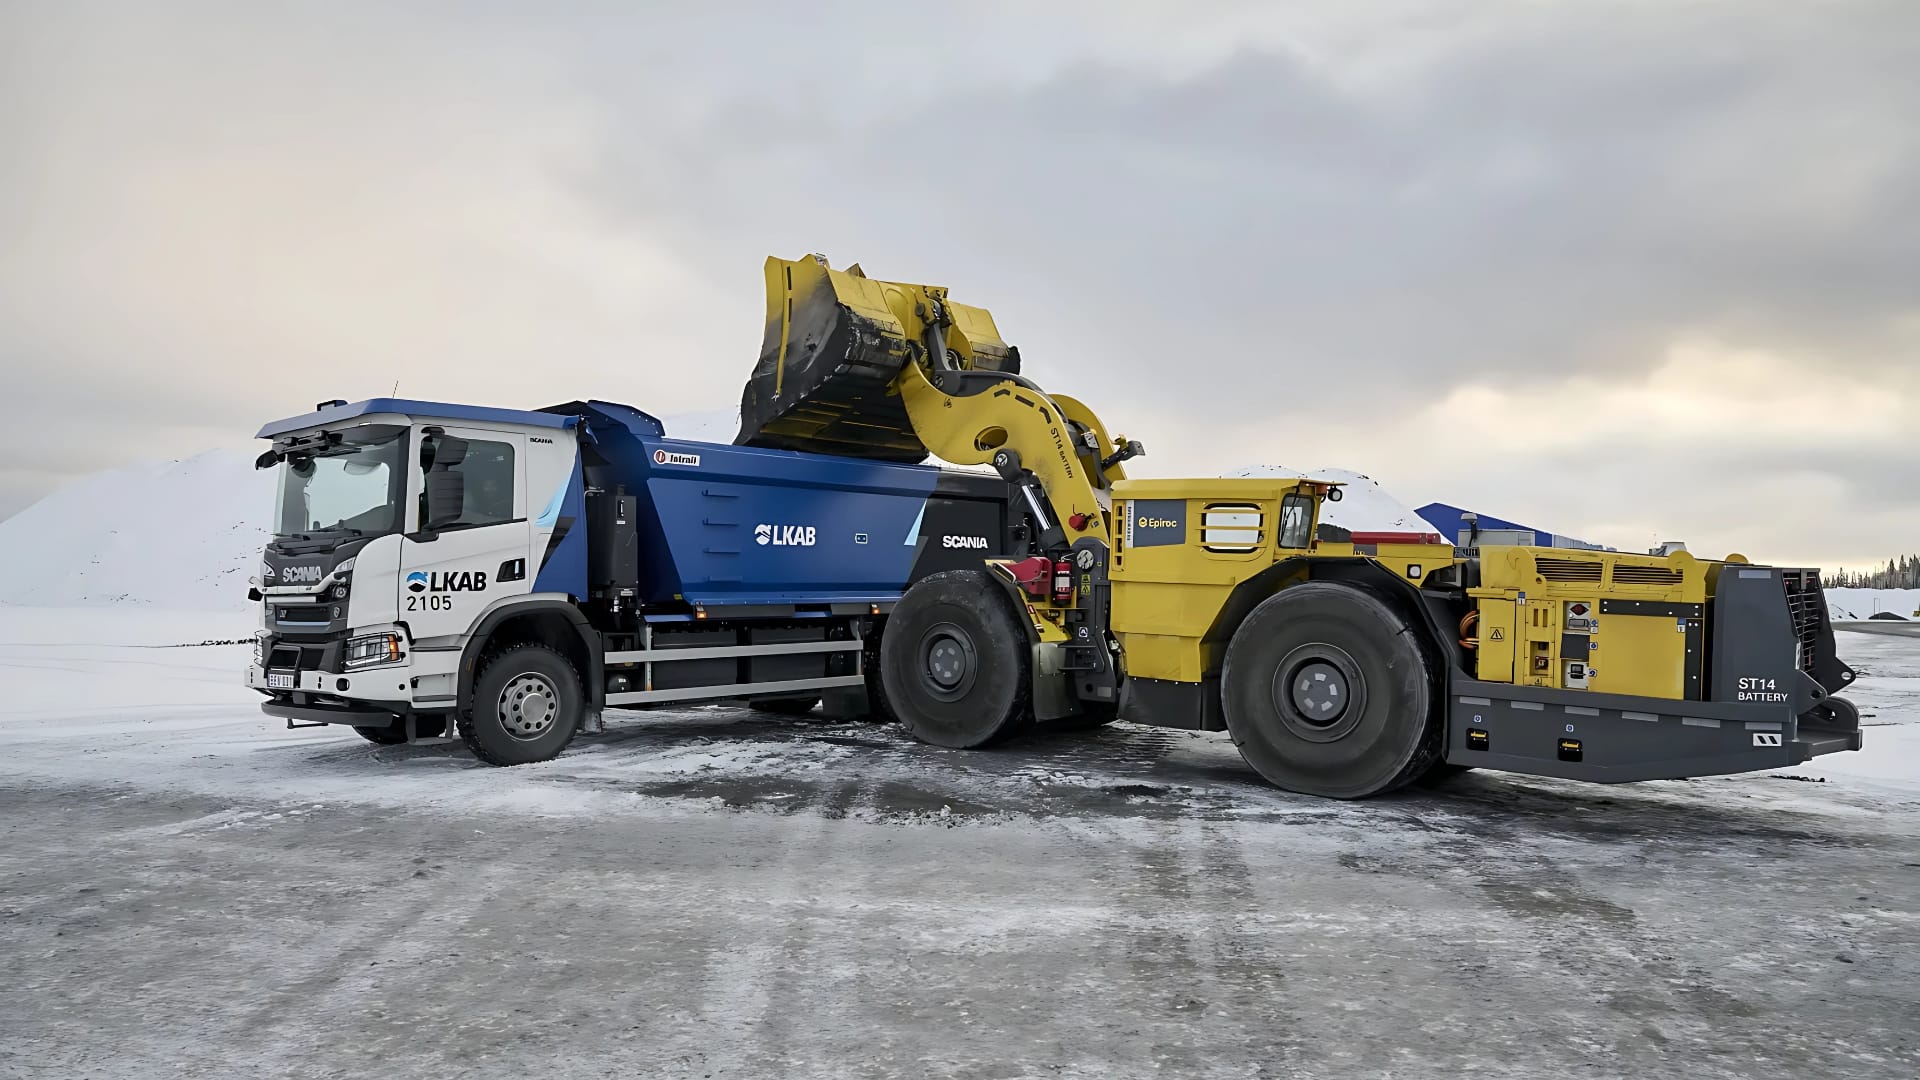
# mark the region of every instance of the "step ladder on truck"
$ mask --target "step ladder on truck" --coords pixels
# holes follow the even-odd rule
[[[1318,537],[1321,510],[1341,486],[1303,478],[1127,479],[1124,463],[1143,452],[1074,398],[1040,390],[985,310],[954,303],[940,287],[878,281],[814,258],[768,261],[766,343],[742,397],[742,428],[734,446],[670,439],[647,413],[598,401],[527,411],[390,399],[334,403],[264,427],[261,466],[282,469],[278,521],[256,585],[264,622],[247,680],[287,722],[345,724],[380,742],[458,732],[482,760],[508,765],[552,758],[607,710],[733,699],[799,711],[825,697],[896,720],[922,741],[949,747],[986,746],[1034,725],[1089,728],[1115,720],[1229,733],[1252,769],[1283,789],[1348,799],[1387,792],[1420,778],[1470,766],[1606,783],[1776,769],[1861,745],[1857,711],[1838,694],[1855,676],[1838,658],[1816,571],[1723,560],[1515,546],[1456,547],[1426,536]],[[922,466],[927,456],[987,473]]]

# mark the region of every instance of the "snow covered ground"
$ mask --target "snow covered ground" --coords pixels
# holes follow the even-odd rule
[[[1831,588],[1826,590],[1831,618],[1838,620],[1865,620],[1880,612],[1895,614],[1907,619],[1920,619],[1920,589],[1879,589]]]
[[[1855,694],[1871,726],[1867,753],[1825,758],[1787,774],[1602,788],[1471,773],[1443,789],[1348,805],[1294,796],[1259,785],[1221,736],[1120,726],[1093,735],[1031,739],[991,752],[936,751],[876,724],[790,720],[720,707],[625,715],[554,762],[504,771],[479,766],[457,745],[378,748],[335,729],[284,730],[236,685],[242,646],[174,647],[244,631],[241,613],[0,606],[0,739],[0,1075],[109,1077],[270,1075],[815,1076],[1481,1076],[1912,1077],[1920,1064],[1920,640],[1842,634],[1842,654],[1865,672]]]
[[[270,501],[270,482],[239,449],[100,474],[0,524],[0,566],[36,568],[0,581],[0,1077],[459,1075],[778,1077],[1482,1076],[1913,1077],[1920,1067],[1920,638],[1842,632],[1869,746],[1777,774],[1604,788],[1474,773],[1435,789],[1352,805],[1298,797],[1259,784],[1223,736],[1118,725],[1094,734],[1027,739],[990,752],[938,751],[877,724],[777,718],[725,706],[622,715],[553,762],[503,771],[479,766],[456,742],[382,749],[332,727],[288,731],[238,685],[245,646],[255,619],[244,599]],[[1362,474],[1314,470],[1349,485],[1329,518],[1352,530],[1424,529],[1410,509]],[[731,413],[668,419],[675,436],[729,441]],[[1920,598],[1839,597],[1836,615],[1869,614]]]

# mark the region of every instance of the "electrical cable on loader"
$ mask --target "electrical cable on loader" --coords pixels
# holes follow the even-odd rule
[[[1862,745],[1856,709],[1837,694],[1855,675],[1837,656],[1817,571],[1752,565],[1740,555],[1717,561],[1524,546],[1457,547],[1385,535],[1332,543],[1316,539],[1322,501],[1340,499],[1339,485],[1300,479],[1126,480],[1122,463],[1143,452],[1139,443],[1114,437],[1079,400],[1046,393],[1024,376],[988,312],[951,302],[944,288],[878,281],[815,257],[769,261],[766,344],[743,396],[739,444],[889,460],[992,464],[1027,515],[1024,549],[915,581],[880,628],[872,696],[919,738],[945,746],[984,746],[1032,722],[1094,725],[1111,720],[1229,732],[1249,764],[1278,787],[1344,799],[1379,794],[1429,775],[1471,766],[1610,783],[1775,769]]]

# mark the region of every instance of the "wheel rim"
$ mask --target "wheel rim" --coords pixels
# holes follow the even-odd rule
[[[497,712],[503,729],[512,738],[523,741],[537,739],[552,729],[558,716],[559,692],[554,683],[545,676],[535,673],[524,673],[510,680],[500,693]]]
[[[1313,742],[1334,742],[1348,735],[1358,726],[1366,710],[1366,683],[1358,665],[1348,653],[1332,645],[1315,643],[1296,648],[1276,666],[1271,686],[1272,704],[1283,724],[1297,737]]]
[[[973,686],[979,670],[978,654],[972,638],[963,627],[951,623],[940,623],[928,629],[921,641],[917,669],[923,689],[932,696],[943,701],[956,701],[966,696]]]

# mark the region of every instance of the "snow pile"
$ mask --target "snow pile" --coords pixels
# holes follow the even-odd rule
[[[1888,589],[1830,588],[1825,590],[1831,619],[1856,620],[1869,618],[1877,612],[1889,612],[1909,619],[1920,618],[1920,589]]]
[[[274,476],[254,469],[251,458],[239,450],[211,450],[183,460],[149,462],[90,475],[62,488],[0,524],[0,603],[42,605],[129,603],[174,609],[238,608],[246,605],[247,580],[269,535]]]
[[[1341,501],[1323,503],[1321,521],[1350,531],[1369,532],[1433,532],[1432,526],[1365,474],[1343,469],[1327,468],[1302,471],[1281,466],[1255,465],[1234,470],[1221,475],[1233,478],[1262,477],[1299,478],[1344,484]]]

